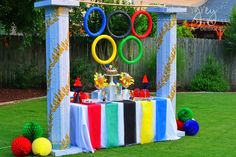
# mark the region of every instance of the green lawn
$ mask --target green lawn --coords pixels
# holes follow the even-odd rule
[[[124,147],[100,150],[93,154],[89,153],[87,154],[73,155],[76,156],[105,156],[109,157],[114,156],[134,156],[134,157],[138,156],[151,157],[155,156],[160,157],[231,157],[236,156],[236,93],[216,93],[193,94],[189,93],[183,94],[182,93],[177,95],[177,107],[178,109],[184,106],[191,108],[195,112],[195,117],[200,124],[200,131],[198,135],[194,137],[185,137],[177,141],[162,142]],[[46,129],[46,100],[44,99],[19,103],[14,105],[4,106],[0,107],[0,115],[1,119],[0,124],[0,157],[12,157],[10,149],[11,148],[1,149],[1,147],[9,146],[13,138],[21,134],[21,130],[24,123],[28,121],[37,121]]]

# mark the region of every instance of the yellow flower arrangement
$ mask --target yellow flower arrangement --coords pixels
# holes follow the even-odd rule
[[[100,73],[95,73],[94,78],[94,83],[96,88],[98,89],[102,89],[108,86],[107,80],[104,75],[103,75]]]
[[[128,73],[122,72],[120,76],[121,76],[120,80],[122,85],[124,88],[128,88],[130,85],[134,84],[134,80]]]

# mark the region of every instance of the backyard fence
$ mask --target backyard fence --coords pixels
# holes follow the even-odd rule
[[[225,52],[224,51],[222,42],[215,40],[204,39],[200,39],[178,38],[178,51],[181,51],[184,55],[185,64],[182,72],[178,74],[178,84],[183,87],[187,87],[195,75],[201,68],[206,62],[207,57],[212,54],[219,61],[223,67],[224,72],[225,76],[229,81],[232,88],[236,88],[236,53],[235,55]],[[12,36],[7,40],[3,40],[0,44],[0,87],[10,87],[14,81],[17,67],[21,66],[25,66],[34,65],[38,70],[37,72],[41,74],[45,74],[45,66],[46,62],[45,45],[44,43],[39,43],[35,41],[30,48],[22,48],[23,42],[22,37],[18,36]],[[147,72],[148,64],[152,61],[150,60],[155,60],[156,46],[156,42],[155,38],[148,38],[143,40],[142,40],[144,49],[143,54],[141,61],[134,65],[130,65],[124,64],[117,56],[116,63],[119,71],[125,71],[131,74],[135,79],[138,84],[141,80],[142,76]],[[85,38],[71,38],[70,43],[70,55],[71,61],[77,58],[88,59],[94,62],[91,56],[91,50],[92,38],[83,37]],[[131,59],[135,57],[138,52],[138,48],[135,42],[130,41],[130,44],[126,44],[123,50],[127,58]]]
[[[181,85],[186,86],[188,86],[190,82],[196,74],[206,62],[208,56],[211,55],[215,57],[221,65],[226,79],[230,82],[232,89],[236,89],[236,53],[232,53],[226,52],[223,46],[223,41],[207,39],[196,39],[180,38],[182,39],[178,39],[178,49],[179,51],[183,51],[185,55],[185,67],[183,75],[179,77],[179,81]]]

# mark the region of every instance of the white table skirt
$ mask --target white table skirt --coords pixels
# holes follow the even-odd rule
[[[85,152],[93,152],[95,151],[92,147],[91,141],[89,133],[88,109],[88,106],[79,104],[71,103],[71,116],[70,114],[71,120],[70,126],[71,130],[70,129],[71,137],[71,144],[72,146],[76,146],[80,148]],[[169,99],[166,99],[166,119],[165,138],[160,141],[171,140],[176,140],[180,138],[177,135],[177,128],[175,116],[175,113],[172,107],[171,103]],[[124,141],[124,109],[124,105],[121,101],[118,104],[118,136],[119,146],[123,146],[125,144]],[[105,109],[106,104],[101,104],[101,148],[106,148],[107,146],[107,140],[106,119],[106,107]],[[140,143],[140,133],[142,122],[142,110],[141,101],[137,101],[136,104],[136,144]],[[155,134],[156,130],[156,105],[154,105],[153,114],[153,131]],[[152,100],[154,104],[156,104],[156,100]]]

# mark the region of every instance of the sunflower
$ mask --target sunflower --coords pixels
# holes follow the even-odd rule
[[[103,75],[100,73],[95,73],[94,78],[94,83],[96,88],[98,89],[102,89],[108,86],[107,80],[104,75]]]
[[[122,85],[124,88],[128,88],[130,85],[134,84],[134,80],[128,73],[122,72],[120,76],[121,76],[120,80]]]

